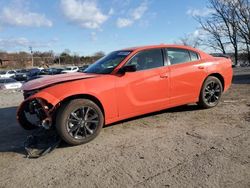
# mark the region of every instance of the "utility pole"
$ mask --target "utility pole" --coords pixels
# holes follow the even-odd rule
[[[34,65],[33,52],[32,47],[30,45],[29,49],[31,53],[32,63],[32,67],[34,67]]]

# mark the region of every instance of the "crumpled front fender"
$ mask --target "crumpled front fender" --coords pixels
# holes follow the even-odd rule
[[[45,116],[41,121],[45,122],[46,120],[50,125],[52,122],[52,116],[55,110],[56,106],[57,103],[58,105],[59,100],[52,95],[48,94],[50,93],[43,92],[39,92],[39,93],[33,95],[29,97],[21,103],[22,104],[18,107],[16,116],[19,123],[23,128],[27,130],[31,130],[37,127],[38,125],[33,124],[27,119],[26,114],[29,110],[29,106],[31,102],[35,100],[40,104]]]
[[[47,92],[41,91],[32,96],[27,99],[31,100],[35,98],[40,98],[46,101],[50,104],[54,106],[60,102],[60,100],[51,94]]]

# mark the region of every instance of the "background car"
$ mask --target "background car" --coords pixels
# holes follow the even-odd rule
[[[41,71],[41,69],[37,68],[31,68],[33,69],[29,69],[28,72],[28,77],[32,77],[38,75],[39,75],[39,74]]]
[[[16,73],[16,71],[12,70],[8,70],[6,71],[0,71],[0,78],[10,78],[10,77],[15,75]]]
[[[62,68],[49,68],[47,69],[40,70],[42,71],[38,74],[41,75],[52,75],[61,74],[64,69]]]
[[[65,68],[61,73],[73,73],[78,71],[80,69],[76,66],[69,66]]]
[[[0,78],[0,89],[20,89],[22,87],[22,83],[18,81],[14,80],[16,79],[8,78]]]
[[[16,74],[13,76],[10,77],[18,81],[26,81],[28,78],[29,71],[25,69],[19,69],[21,70],[16,70]]]
[[[88,68],[89,65],[84,65],[80,67],[79,68],[78,72],[84,72],[84,70]]]

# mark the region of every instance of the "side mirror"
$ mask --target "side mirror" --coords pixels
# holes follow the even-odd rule
[[[118,71],[118,73],[123,74],[127,72],[135,72],[137,70],[136,65],[127,65],[123,67]]]

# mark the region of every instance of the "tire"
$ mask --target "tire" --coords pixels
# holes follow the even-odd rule
[[[221,82],[218,78],[213,76],[209,76],[204,82],[201,90],[200,93],[198,105],[201,107],[206,109],[214,107],[219,103],[223,91],[223,87]]]
[[[103,126],[104,122],[104,117],[102,112],[99,106],[92,101],[87,99],[74,99],[61,106],[56,116],[56,128],[58,133],[63,140],[67,143],[71,145],[78,145],[86,143],[94,139],[100,132]]]

